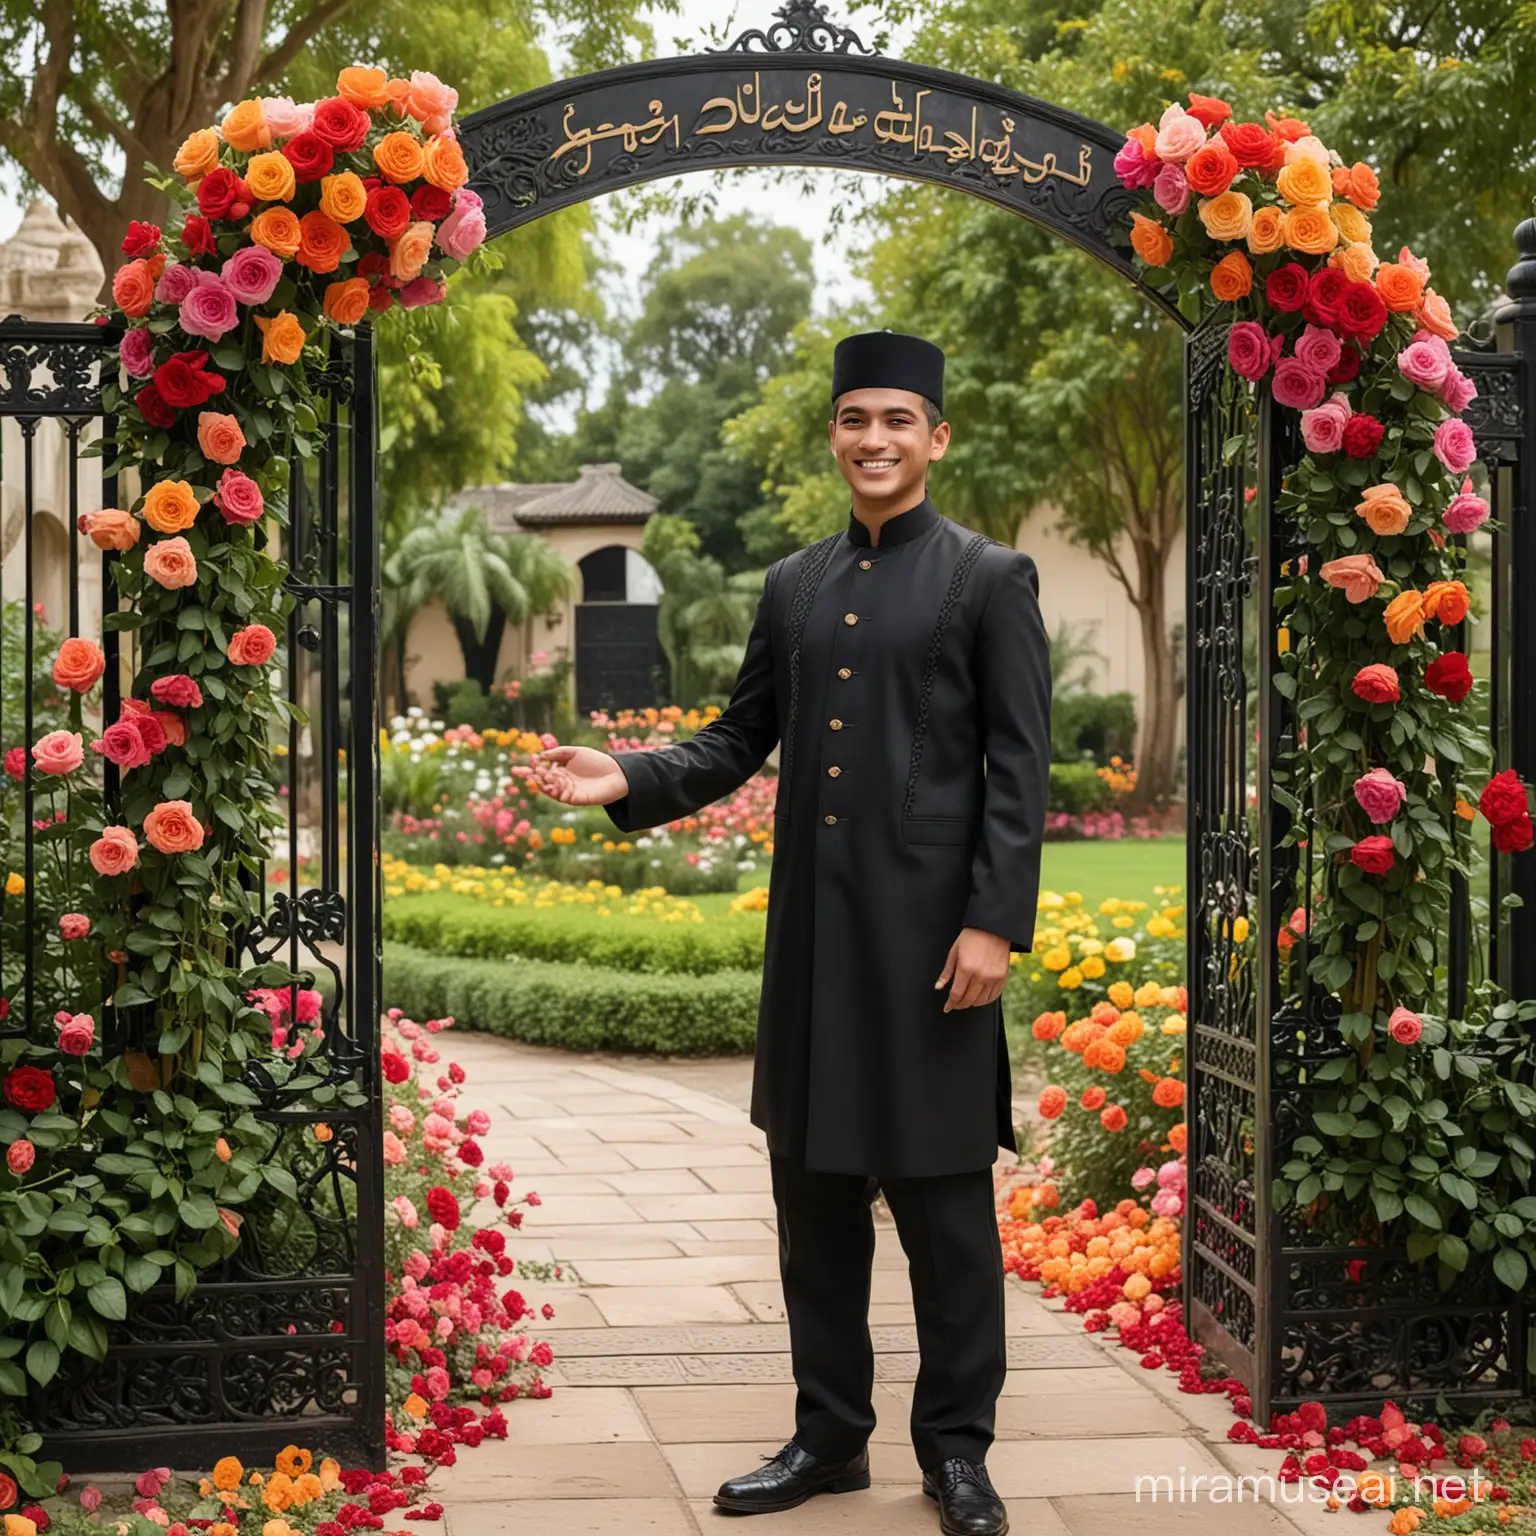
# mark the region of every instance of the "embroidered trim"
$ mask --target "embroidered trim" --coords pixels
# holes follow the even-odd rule
[[[904,819],[913,816],[918,781],[928,728],[931,701],[946,631],[969,578],[985,549],[997,542],[986,535],[974,534],[958,558],[933,631],[922,677],[902,813]]]
[[[784,815],[791,791],[800,697],[801,650],[804,631],[816,595],[836,547],[845,535],[839,532],[807,548],[801,561],[788,619],[789,699],[780,757],[780,783],[785,809],[776,808],[775,814]]]

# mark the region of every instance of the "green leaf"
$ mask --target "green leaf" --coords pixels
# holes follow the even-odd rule
[[[1493,1270],[1498,1279],[1515,1293],[1523,1293],[1528,1272],[1528,1262],[1518,1250],[1510,1248],[1501,1248],[1495,1255],[1493,1261]]]
[[[88,1288],[87,1298],[98,1315],[113,1321],[125,1321],[127,1316],[127,1301],[123,1283],[115,1277],[109,1277]]]
[[[48,1339],[35,1340],[28,1349],[25,1357],[27,1374],[41,1386],[46,1386],[56,1375],[60,1361],[60,1352],[57,1346]]]
[[[205,1230],[215,1225],[219,1219],[217,1207],[211,1197],[198,1191],[188,1196],[179,1203],[178,1212],[186,1225],[196,1230]]]
[[[1418,1193],[1406,1196],[1403,1203],[1406,1213],[1422,1226],[1437,1231],[1441,1228],[1442,1224],[1439,1212],[1433,1204]]]
[[[27,1379],[20,1366],[11,1360],[0,1361],[0,1392],[7,1396],[23,1397],[28,1393]]]
[[[158,1282],[160,1275],[159,1266],[145,1258],[137,1256],[127,1258],[124,1269],[124,1279],[128,1288],[136,1292],[146,1291]]]
[[[1459,1273],[1465,1270],[1468,1259],[1468,1249],[1465,1241],[1451,1233],[1445,1233],[1439,1238],[1438,1251],[1439,1260],[1449,1268]]]
[[[261,1172],[266,1183],[290,1200],[298,1200],[298,1186],[292,1174],[282,1167],[266,1163],[262,1168]]]

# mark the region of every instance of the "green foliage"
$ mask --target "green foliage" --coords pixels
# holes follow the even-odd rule
[[[460,1027],[578,1051],[627,1051],[674,1055],[736,1055],[753,1050],[761,979],[756,973],[727,971],[699,977],[652,975],[525,960],[468,960],[428,955],[401,944],[389,944],[384,953],[385,994],[414,1017],[453,1017]]]
[[[1099,775],[1094,764],[1089,761],[1054,762],[1050,765],[1049,808],[1052,812],[1080,815],[1108,809],[1113,797],[1112,789]]]
[[[760,915],[739,914],[694,924],[663,923],[651,917],[601,916],[580,908],[493,907],[467,896],[434,893],[391,898],[385,909],[385,938],[434,954],[483,959],[519,958],[558,962],[581,962],[593,967],[631,972],[706,975],[729,970],[761,970],[765,927]]]
[[[1137,726],[1136,698],[1127,691],[1110,694],[1078,693],[1052,699],[1052,758],[1057,763],[1080,762],[1085,756],[1102,766],[1118,755],[1129,760],[1135,746]]]

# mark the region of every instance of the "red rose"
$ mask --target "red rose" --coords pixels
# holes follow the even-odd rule
[[[132,220],[120,247],[125,254],[132,258],[147,256],[159,248],[162,238],[162,232],[158,226],[138,220]]]
[[[382,1053],[382,1066],[385,1079],[392,1084],[402,1083],[410,1077],[410,1067],[405,1057],[395,1050],[385,1049]]]
[[[418,220],[441,222],[452,208],[452,197],[450,193],[429,183],[424,183],[412,194],[410,199],[413,217]]]
[[[359,258],[354,269],[356,275],[367,279],[371,284],[379,281],[388,276],[389,260],[387,256],[378,252],[367,252]]]
[[[1369,874],[1385,874],[1392,869],[1395,859],[1393,847],[1390,837],[1383,835],[1374,835],[1358,841],[1350,852],[1350,861]]]
[[[426,1201],[428,1212],[434,1222],[451,1231],[458,1229],[460,1219],[460,1212],[458,1202],[452,1191],[442,1186],[435,1186],[428,1193]]]
[[[385,186],[369,192],[365,206],[365,220],[374,233],[384,240],[393,240],[402,235],[411,222],[411,209],[409,199],[399,187]]]
[[[389,310],[394,304],[396,300],[395,293],[387,286],[381,283],[371,288],[369,296],[369,307],[372,312],[383,312]]]
[[[1384,435],[1384,425],[1378,418],[1367,413],[1360,413],[1351,417],[1345,428],[1343,436],[1343,448],[1347,455],[1356,459],[1371,459],[1376,455]]]
[[[178,708],[196,708],[202,704],[202,692],[196,681],[186,674],[174,674],[155,680],[151,685],[151,695],[156,701]]]
[[[1490,780],[1479,799],[1479,809],[1486,819],[1496,828],[1528,815],[1529,809],[1526,790],[1514,770],[1506,769]]]
[[[1530,848],[1536,835],[1530,815],[1521,815],[1508,822],[1494,827],[1492,831],[1492,842],[1498,852],[1506,854],[1518,853]]]
[[[1430,691],[1453,702],[1460,702],[1471,690],[1474,679],[1469,670],[1465,655],[1457,650],[1437,657],[1426,670],[1425,681]]]
[[[282,147],[282,153],[293,165],[296,178],[299,182],[313,182],[330,173],[333,167],[335,151],[331,143],[314,131],[304,131],[289,139]]]
[[[1273,271],[1266,280],[1266,300],[1271,308],[1290,313],[1301,311],[1306,300],[1309,280],[1307,270],[1298,263],[1292,262]]]
[[[1337,326],[1343,335],[1365,341],[1373,340],[1385,326],[1388,315],[1386,305],[1371,283],[1361,281],[1348,284],[1337,310]]]
[[[1329,327],[1336,326],[1342,305],[1351,282],[1339,269],[1325,268],[1309,276],[1305,304],[1303,310],[1305,318],[1313,323]]]
[[[4,1080],[4,1096],[7,1103],[26,1113],[37,1113],[47,1110],[55,1101],[56,1093],[54,1081],[50,1073],[31,1066],[19,1066],[9,1071]]]
[[[1352,681],[1352,689],[1361,698],[1372,704],[1395,703],[1400,699],[1399,679],[1395,669],[1388,665],[1377,663],[1360,668]]]
[[[368,113],[342,98],[334,97],[317,104],[312,122],[312,131],[336,151],[351,153],[361,148],[371,125],[371,119]]]
[[[479,1167],[483,1163],[484,1157],[483,1151],[473,1139],[467,1139],[458,1147],[458,1155],[461,1161],[468,1167]]]
[[[1284,164],[1285,146],[1281,139],[1261,124],[1226,122],[1221,125],[1220,134],[1233,153],[1240,166],[1264,172],[1276,171]]]
[[[9,1509],[18,1501],[18,1488],[16,1482],[8,1473],[0,1472],[0,1509]]]
[[[160,394],[153,383],[142,388],[134,397],[135,404],[146,422],[150,425],[163,428],[172,426],[175,419],[174,412]]]
[[[205,351],[177,353],[156,369],[153,378],[153,386],[169,406],[180,409],[204,404],[213,396],[224,391],[227,382],[221,375],[205,371],[208,355]]]
[[[33,1522],[38,1532],[45,1532],[50,1529],[51,1519],[45,1510],[39,1504],[35,1504],[24,1507],[21,1513],[23,1517]]]
[[[217,167],[206,175],[199,184],[197,194],[199,209],[209,220],[225,219],[242,220],[250,211],[252,195],[247,185],[234,171],[224,167]]]
[[[213,254],[216,248],[212,227],[208,220],[200,214],[189,214],[185,220],[181,237],[182,243],[192,257]]]
[[[1355,345],[1347,341],[1341,347],[1339,361],[1325,376],[1325,382],[1331,385],[1349,383],[1358,376],[1361,366],[1361,356]]]

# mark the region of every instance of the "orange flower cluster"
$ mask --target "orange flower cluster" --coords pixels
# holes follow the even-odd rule
[[[1154,1217],[1133,1199],[1122,1200],[1111,1210],[1099,1216],[1088,1203],[1064,1215],[1036,1218],[1035,1207],[1048,1203],[1040,1198],[1041,1189],[1055,1191],[1048,1185],[1015,1190],[999,1227],[1007,1267],[1027,1279],[1038,1279],[1050,1294],[1074,1295],[1094,1284],[1117,1267],[1128,1274],[1121,1288],[1123,1298],[1146,1311],[1160,1310],[1161,1298],[1156,1291],[1177,1285],[1180,1274],[1179,1224],[1175,1219]]]

